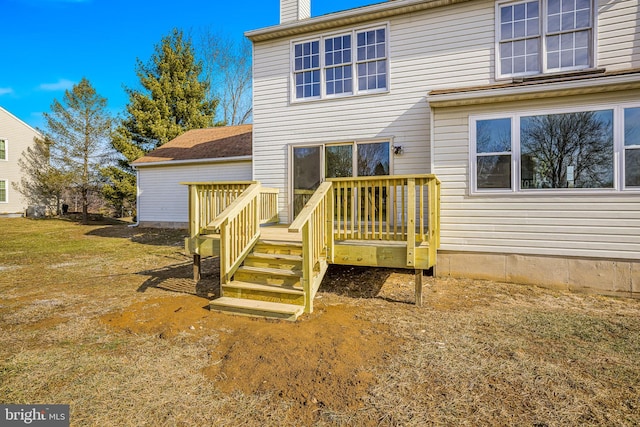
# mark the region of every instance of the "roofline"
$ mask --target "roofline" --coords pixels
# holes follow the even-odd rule
[[[483,87],[442,93],[428,94],[427,99],[429,105],[436,108],[447,107],[453,107],[535,99],[564,96],[601,93],[611,91],[640,89],[640,79],[637,73],[601,77],[571,81],[562,81],[507,87]]]
[[[39,132],[39,131],[28,124],[24,121],[13,114],[12,113],[1,106],[0,105],[0,109],[21,123],[35,133],[41,138],[44,136]]]
[[[387,18],[393,16],[405,14],[448,5],[466,2],[471,0],[398,0],[394,1],[387,1],[371,5],[328,14],[317,17],[282,24],[245,32],[245,36],[254,42],[263,41],[292,36],[344,26],[358,24],[363,22]]]
[[[252,159],[252,155],[247,155],[245,156],[223,157],[219,158],[199,159],[173,160],[150,162],[132,163],[131,165],[134,169],[142,167],[164,166],[173,165],[171,166],[180,165],[203,164],[234,162],[251,161]]]

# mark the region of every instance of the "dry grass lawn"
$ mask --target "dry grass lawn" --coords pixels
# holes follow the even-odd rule
[[[122,223],[96,223],[86,226],[63,220],[2,219],[0,245],[0,403],[65,403],[71,405],[71,423],[76,426],[308,425],[329,426],[517,425],[544,426],[602,425],[621,426],[640,425],[640,301],[551,291],[529,286],[446,278],[426,279],[425,307],[414,307],[412,271],[331,267],[315,302],[315,311],[292,324],[211,313],[205,306],[218,291],[216,259],[204,260],[205,275],[198,284],[191,280],[191,262],[182,250],[182,231],[132,228]]]

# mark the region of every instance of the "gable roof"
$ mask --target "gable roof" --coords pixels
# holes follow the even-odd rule
[[[135,166],[156,165],[163,163],[183,163],[200,162],[210,160],[236,159],[240,157],[250,158],[252,152],[252,124],[244,125],[198,129],[188,131],[131,163]]]
[[[1,106],[0,107],[0,113],[4,113],[5,114],[10,118],[14,119],[17,123],[19,123],[30,131],[37,135],[38,137],[42,137],[42,135],[39,131],[28,124],[7,110]]]

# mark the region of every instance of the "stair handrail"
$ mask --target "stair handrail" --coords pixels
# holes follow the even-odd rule
[[[212,221],[206,227],[220,230],[220,281],[221,285],[227,284],[246,256],[260,237],[260,193],[261,187],[260,183],[252,184],[222,212]]]
[[[333,252],[333,228],[332,224],[333,212],[332,182],[325,181],[321,183],[307,203],[288,228],[291,233],[301,233],[302,241],[302,282],[305,298],[305,312],[310,313],[313,309],[313,299],[320,283],[312,287],[314,268],[319,263],[323,253],[329,258]]]

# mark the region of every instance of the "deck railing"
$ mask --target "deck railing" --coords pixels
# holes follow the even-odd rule
[[[435,251],[439,244],[439,215],[440,181],[433,175],[395,175],[397,176],[345,178],[336,178],[327,180],[333,183],[333,203],[335,207],[334,226],[334,240],[362,240],[407,241],[407,266],[414,265],[416,244],[429,243],[431,253],[435,258]]]
[[[276,223],[279,221],[278,210],[278,200],[279,190],[275,188],[271,188],[261,187],[260,194],[260,224],[272,223]]]
[[[260,193],[261,187],[259,182],[251,185],[238,197],[219,215],[213,221],[207,225],[206,229],[219,229],[220,233],[220,279],[221,285],[227,284],[232,276],[260,236]]]
[[[256,182],[250,181],[236,181],[232,182],[186,182],[180,183],[189,187],[189,233],[190,237],[194,237],[200,234],[208,234],[217,232],[217,230],[212,230],[208,227],[210,223],[234,201],[247,188]]]
[[[305,312],[311,312],[313,308],[313,302],[319,283],[314,283],[314,271],[325,252],[329,258],[332,251],[332,233],[326,231],[331,230],[331,220],[333,216],[331,182],[323,182],[318,188],[289,227],[289,232],[301,233],[302,241],[303,260],[302,273],[302,283],[305,294]]]
[[[254,181],[232,181],[228,182],[186,182],[180,183],[189,187],[189,234],[191,238],[201,234],[217,233],[218,229],[212,229],[209,224],[232,203],[251,185],[257,183]],[[278,189],[260,187],[260,208],[259,212],[261,224],[266,223],[278,222]]]

